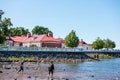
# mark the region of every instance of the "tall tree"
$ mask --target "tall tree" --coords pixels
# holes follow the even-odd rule
[[[9,27],[12,26],[11,19],[9,18],[4,18],[2,21],[2,27],[1,25],[2,31],[6,37],[7,36],[9,35]]]
[[[10,35],[9,34],[9,29],[8,29],[11,25],[12,27],[11,19],[10,18],[6,18],[2,19],[2,14],[3,16],[4,12],[3,10],[0,10],[0,43],[4,43],[6,36]]]
[[[104,41],[98,37],[99,38],[95,39],[97,40],[92,43],[92,48],[97,49],[102,49],[104,46]]]
[[[104,48],[110,49],[115,48],[116,44],[115,46],[115,42],[109,39],[104,39]]]
[[[65,43],[64,44],[68,47],[73,47],[71,48],[76,47],[77,47],[79,42],[79,39],[76,35],[75,31],[73,29],[65,38]]]
[[[12,36],[16,36],[27,35],[27,34],[29,31],[29,30],[22,27],[18,27],[14,28],[10,28],[10,32]]]
[[[42,26],[35,26],[32,30],[32,34],[47,34],[50,30],[49,29]]]
[[[2,10],[0,10],[0,21],[2,18],[3,13],[4,15],[4,11]]]

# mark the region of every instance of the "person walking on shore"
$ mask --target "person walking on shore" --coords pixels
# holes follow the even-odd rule
[[[23,75],[24,68],[23,65],[24,65],[24,61],[22,61],[24,60],[20,61],[20,68],[18,72],[19,73],[20,71]]]
[[[49,67],[48,66],[49,76],[51,76],[53,78],[54,69],[54,65],[52,60],[51,63]]]

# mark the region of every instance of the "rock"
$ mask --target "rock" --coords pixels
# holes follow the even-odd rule
[[[61,79],[68,80],[70,79],[64,78]]]
[[[13,79],[16,80],[17,80],[17,78]]]
[[[28,76],[28,78],[31,78],[31,76]]]
[[[5,69],[12,69],[9,67],[5,67]]]
[[[3,71],[0,71],[0,73],[3,73]]]
[[[94,77],[94,75],[90,76],[93,77]]]

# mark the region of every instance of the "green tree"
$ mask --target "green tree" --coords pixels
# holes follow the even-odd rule
[[[50,30],[49,29],[42,26],[35,26],[32,30],[32,34],[39,34],[37,35],[42,34],[47,34]]]
[[[27,35],[27,34],[29,31],[29,30],[22,27],[18,27],[14,28],[10,28],[10,32],[12,36],[16,36]]]
[[[104,41],[98,37],[99,38],[95,39],[97,40],[92,43],[92,48],[97,49],[102,49],[104,46]]]
[[[109,39],[104,39],[104,48],[111,49],[115,48],[116,44],[115,46],[115,42]]]
[[[0,10],[0,21],[2,18],[3,13],[4,15],[4,11],[2,10]]]
[[[8,37],[9,33],[9,27],[12,26],[11,19],[10,18],[6,18],[2,19],[2,14],[3,16],[4,12],[3,10],[0,10],[0,45],[2,42],[3,44],[6,38],[7,35]]]
[[[73,29],[65,38],[65,43],[64,44],[68,47],[73,47],[71,48],[76,47],[77,47],[79,42],[79,39],[76,35],[75,31]]]
[[[2,26],[1,26],[3,34],[6,36],[10,35],[9,34],[9,29],[8,29],[11,25],[12,27],[11,19],[9,18],[4,18],[2,21]]]

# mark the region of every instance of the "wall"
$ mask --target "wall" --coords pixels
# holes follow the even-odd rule
[[[56,47],[61,48],[62,47],[62,43],[58,43],[48,42],[43,42],[42,45],[42,47]]]

